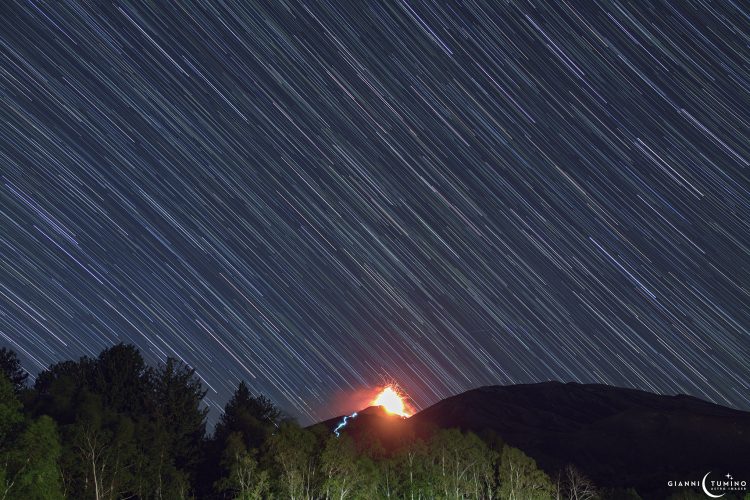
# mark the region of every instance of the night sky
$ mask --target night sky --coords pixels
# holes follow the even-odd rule
[[[340,2],[274,1],[252,6],[245,2],[23,2],[5,1],[0,11],[0,344],[15,349],[32,375],[58,360],[91,356],[118,342],[137,344],[150,364],[175,356],[197,369],[212,409],[221,408],[242,378],[305,423],[340,413],[348,394],[394,379],[420,408],[475,386],[554,380],[605,383],[669,394],[687,393],[725,405],[750,409],[750,11],[738,1],[612,2]]]

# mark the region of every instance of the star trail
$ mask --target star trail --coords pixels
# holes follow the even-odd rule
[[[305,423],[331,416],[331,398],[390,379],[398,382],[420,408],[475,386],[553,380],[604,383],[669,394],[683,393],[750,410],[750,11],[740,2],[475,2],[471,1],[307,2],[32,2],[3,2],[0,13],[0,344],[16,350],[32,376],[56,361],[97,353],[116,342],[135,343],[152,364],[173,356],[194,367],[205,384],[214,418],[242,378]]]

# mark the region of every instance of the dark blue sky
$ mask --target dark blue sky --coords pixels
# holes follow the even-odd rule
[[[138,344],[151,364],[173,355],[194,366],[208,387],[208,404],[220,408],[242,378],[305,422],[332,415],[351,392],[393,379],[421,406],[478,385],[555,380],[605,383],[665,393],[688,393],[726,405],[750,409],[750,16],[740,2],[606,3],[548,2],[408,2],[207,3],[199,5],[115,1],[103,8],[71,2],[5,2],[0,10],[0,344],[16,349],[32,374],[65,357],[91,356],[118,341]]]

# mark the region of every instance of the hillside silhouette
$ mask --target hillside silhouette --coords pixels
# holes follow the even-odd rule
[[[395,446],[409,436],[424,436],[437,429],[456,428],[483,436],[498,435],[507,444],[520,449],[536,460],[542,469],[551,473],[571,463],[588,474],[597,485],[608,487],[634,487],[642,492],[657,492],[663,490],[669,478],[699,478],[709,471],[731,473],[739,477],[750,477],[750,413],[717,405],[687,395],[667,396],[637,390],[594,384],[546,382],[535,384],[481,387],[443,400],[405,419],[369,409],[350,421],[343,430],[355,438],[377,434],[383,442]],[[342,418],[333,418],[322,423],[327,427],[335,426]]]

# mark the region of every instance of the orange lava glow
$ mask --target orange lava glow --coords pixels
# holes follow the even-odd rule
[[[373,406],[381,406],[389,413],[399,415],[403,417],[409,417],[411,414],[407,408],[403,395],[394,386],[386,386],[374,399],[371,404]]]

